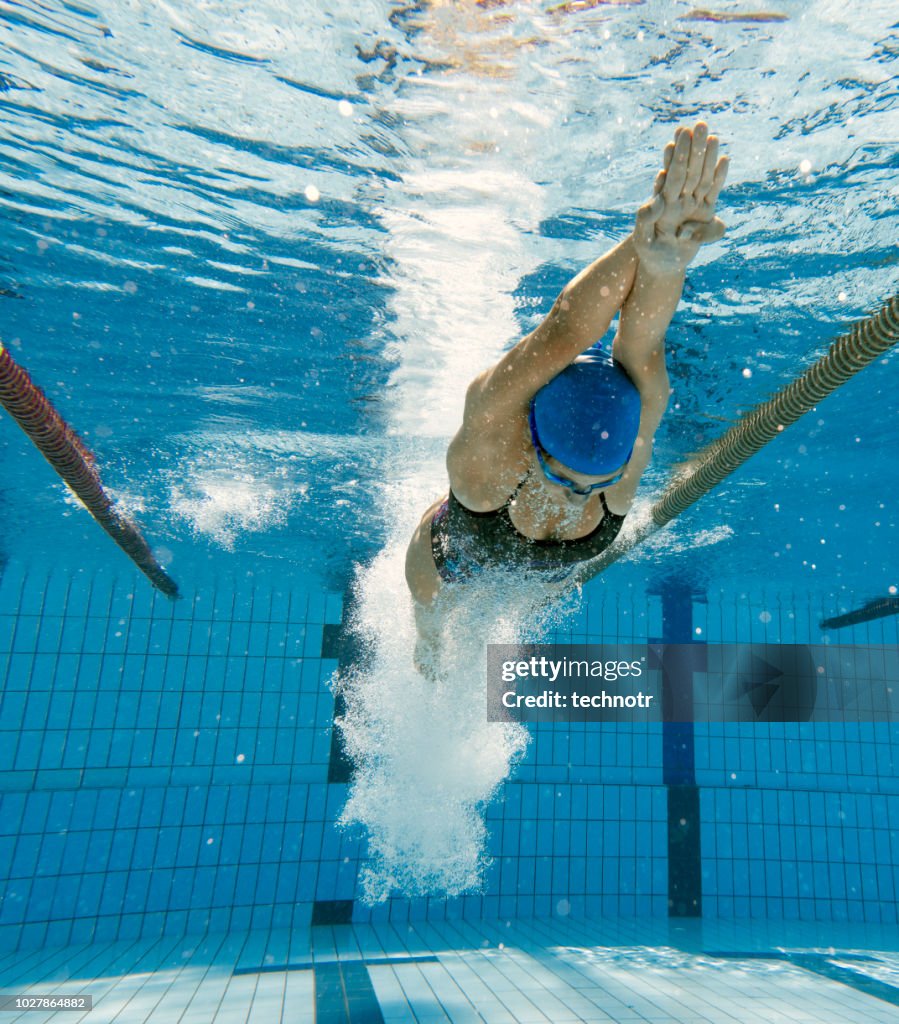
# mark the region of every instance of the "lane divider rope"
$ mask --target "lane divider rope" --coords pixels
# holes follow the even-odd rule
[[[82,440],[58,413],[40,389],[34,384],[26,370],[15,362],[7,348],[0,344],[0,402],[99,524],[156,588],[170,598],[178,597],[178,586],[159,563],[135,523],[118,511],[103,488],[94,458]]]

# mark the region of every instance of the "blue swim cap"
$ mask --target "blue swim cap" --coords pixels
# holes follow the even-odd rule
[[[577,359],[537,392],[532,402],[537,437],[544,451],[574,472],[599,476],[613,472],[630,459],[638,432],[641,406],[639,392],[625,369],[597,344]]]

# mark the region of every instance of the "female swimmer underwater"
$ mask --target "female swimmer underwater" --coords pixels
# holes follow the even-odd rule
[[[428,508],[414,534],[406,556],[406,578],[414,600],[420,643],[417,662],[434,639],[436,599],[485,568],[524,569],[563,578],[578,564],[597,555],[614,541],[630,508],[670,394],[664,348],[665,334],[681,297],[687,267],[702,245],[720,239],[726,229],[714,210],[727,173],[727,158],[718,158],[718,141],[701,121],[693,129],[679,128],[664,152],[652,199],[639,209],[632,234],[574,278],[561,292],[544,322],[468,386],[462,425],[448,448],[449,493]],[[620,309],[618,329],[609,356],[596,345]]]

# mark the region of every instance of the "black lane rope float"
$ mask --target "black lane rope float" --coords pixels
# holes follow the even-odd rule
[[[116,509],[103,487],[92,455],[75,432],[62,418],[23,368],[17,364],[5,347],[0,343],[0,402],[99,524],[157,589],[171,598],[178,597],[178,586],[160,565],[136,525]]]
[[[829,351],[786,387],[748,413],[724,434],[703,449],[675,473],[666,489],[651,508],[651,518],[583,567],[576,581],[583,584],[677,516],[711,490],[770,441],[863,368],[885,353],[899,341],[899,295],[895,295],[876,313],[857,322],[830,345]]]
[[[860,608],[847,613],[823,620],[820,624],[821,628],[832,629],[869,622],[881,618],[899,614],[899,597],[886,597],[871,601]]]

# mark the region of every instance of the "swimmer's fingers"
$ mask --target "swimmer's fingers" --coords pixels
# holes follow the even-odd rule
[[[694,195],[697,201],[704,201],[712,186],[718,157],[719,143],[718,136],[710,135],[707,141],[705,156],[700,178],[694,191]]]
[[[670,166],[675,147],[675,144],[672,142],[667,144],[663,152],[663,167],[656,177],[653,191],[655,195],[661,192],[665,182],[667,172]]]
[[[708,192],[705,197],[704,201],[713,211],[717,202],[720,193],[725,183],[727,177],[729,165],[729,157],[721,157],[718,161],[715,169],[712,182]]]
[[[707,222],[701,221],[688,221],[679,227],[676,234],[678,239],[685,241],[692,241],[701,245],[710,244],[719,240],[725,234],[726,226],[720,218],[715,217],[712,221]]]
[[[721,218],[715,217],[712,221],[704,224],[700,239],[701,244],[709,244],[720,240],[724,235],[726,231],[726,226]]]
[[[653,199],[642,205],[637,212],[634,233],[635,241],[639,244],[647,245],[652,242],[655,231],[655,225],[664,211],[665,205],[662,195],[656,195]]]
[[[693,130],[685,180],[683,186],[683,194],[690,196],[694,195],[699,184],[703,170],[707,150],[708,126],[704,121],[698,121]]]
[[[666,178],[661,192],[667,202],[673,202],[680,199],[683,187],[686,180],[688,163],[691,147],[691,135],[688,129],[680,128],[676,132],[674,145],[669,166],[666,172]]]

